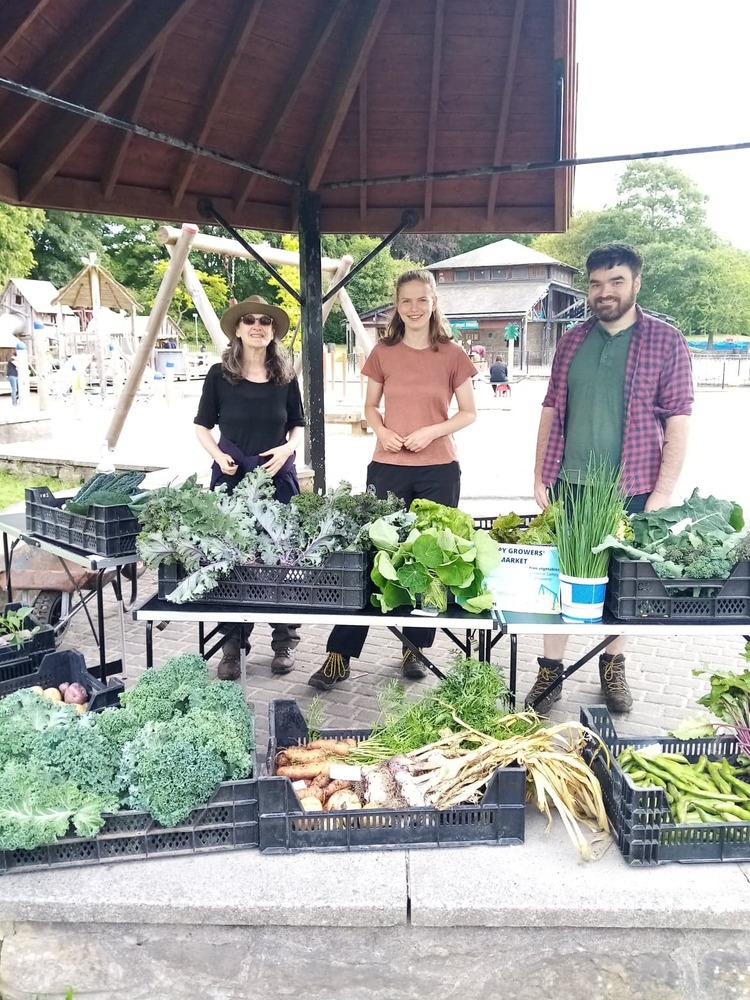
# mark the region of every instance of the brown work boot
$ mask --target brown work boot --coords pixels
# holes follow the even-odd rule
[[[405,647],[402,651],[401,673],[403,677],[416,680],[423,679],[427,673],[427,669],[415,655],[411,649]]]
[[[323,666],[308,679],[308,685],[323,691],[329,691],[339,682],[346,680],[350,674],[350,658],[336,652],[329,652],[326,657]]]
[[[625,677],[625,657],[621,654],[612,655],[605,653],[600,655],[599,662],[599,671],[601,685],[607,707],[613,713],[627,713],[632,709],[633,699]]]
[[[564,665],[562,661],[542,657],[538,658],[539,669],[537,677],[531,689],[527,695],[524,704],[527,709],[532,709],[541,715],[546,714],[555,702],[561,698],[562,692],[562,681],[536,705],[534,704],[551,683],[562,676]]]
[[[275,651],[274,656],[271,662],[271,670],[274,675],[281,675],[290,672],[293,668],[295,660],[294,650],[290,647],[286,647]]]
[[[224,643],[222,649],[222,658],[217,669],[217,677],[221,680],[235,680],[239,679],[241,674],[240,663],[240,649],[238,639],[230,637]]]

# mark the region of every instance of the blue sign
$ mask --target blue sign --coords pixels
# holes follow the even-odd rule
[[[475,320],[457,320],[455,321],[450,321],[450,325],[455,329],[462,330],[479,330],[479,323]]]

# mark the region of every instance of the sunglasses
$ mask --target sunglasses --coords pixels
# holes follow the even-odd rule
[[[261,326],[266,327],[271,326],[273,322],[272,317],[265,315],[256,316],[252,315],[245,315],[240,318],[240,322],[245,325],[250,326],[254,325],[256,323],[260,323]]]

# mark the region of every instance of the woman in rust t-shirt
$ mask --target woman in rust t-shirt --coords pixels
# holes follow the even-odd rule
[[[383,498],[389,491],[402,498],[408,507],[416,497],[451,506],[458,506],[460,490],[460,469],[452,435],[477,419],[472,379],[476,369],[462,349],[453,341],[448,323],[440,310],[434,278],[428,270],[412,270],[400,275],[396,286],[395,309],[385,334],[369,356],[361,372],[368,377],[365,411],[366,418],[378,441],[367,474],[367,483]],[[320,690],[328,690],[349,677],[349,658],[359,656],[368,633],[365,626],[336,626],[328,637],[326,661],[307,683]],[[418,679],[425,675],[425,668],[409,649],[403,648],[402,676]],[[433,645],[435,629],[404,629],[413,645],[423,648]],[[454,397],[459,411],[449,418],[449,408]]]

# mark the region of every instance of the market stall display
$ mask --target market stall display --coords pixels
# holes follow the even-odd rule
[[[111,688],[102,693],[100,684],[88,675],[80,653],[54,653],[43,661],[39,687],[20,689],[0,700],[0,871],[14,871],[60,864],[79,864],[211,849],[258,846],[257,805],[252,714],[239,687],[229,682],[209,681],[206,663],[196,654],[182,654],[143,676],[133,689]],[[92,694],[87,712],[70,693],[79,684]],[[111,708],[113,691],[120,700]]]
[[[546,728],[534,713],[506,714],[508,691],[491,664],[459,658],[439,686],[413,703],[405,700],[398,684],[384,691],[382,721],[369,732],[325,732],[313,735],[295,702],[275,701],[269,708],[270,738],[267,760],[268,777],[259,783],[262,852],[480,843],[510,843],[523,841],[523,805],[526,794],[550,820],[554,805],[582,858],[590,858],[589,842],[581,826],[600,833],[607,825],[599,786],[580,755],[585,735],[576,723]]]
[[[245,476],[230,496],[221,486],[211,493],[200,489],[194,476],[179,487],[154,491],[143,504],[136,507],[142,526],[136,549],[146,565],[160,568],[159,596],[177,604],[195,601],[265,605],[360,608],[367,604],[366,553],[370,546],[365,527],[371,520],[381,517],[394,524],[407,515],[395,496],[379,501],[371,491],[354,495],[348,482],[325,495],[299,494],[286,505],[274,499],[272,478],[260,468]]]
[[[631,531],[622,537],[610,535],[596,548],[602,552],[611,551],[613,555],[607,601],[608,610],[618,619],[633,620],[646,618],[691,619],[710,621],[740,619],[750,616],[750,534],[745,530],[743,510],[736,503],[712,497],[700,497],[697,488],[683,504],[654,511],[631,515],[629,521]]]
[[[86,482],[72,498],[58,498],[46,487],[26,489],[26,522],[28,531],[38,537],[63,543],[77,549],[109,556],[129,555],[135,553],[135,542],[139,529],[139,523],[129,505],[146,475],[138,472],[97,473]]]
[[[633,760],[633,752],[679,755],[689,764],[698,765],[701,760],[735,762],[742,748],[734,736],[716,736],[697,739],[680,739],[663,736],[637,739],[618,736],[606,706],[596,706],[581,710],[581,722],[600,737],[605,747],[593,745],[585,752],[591,767],[600,782],[607,814],[613,835],[626,862],[632,865],[657,865],[669,862],[750,861],[750,819],[719,817],[704,821],[697,812],[694,819],[674,813],[662,777],[657,785],[658,770],[655,766],[641,785],[623,768],[622,754],[626,765]],[[707,799],[697,796],[704,812]]]

